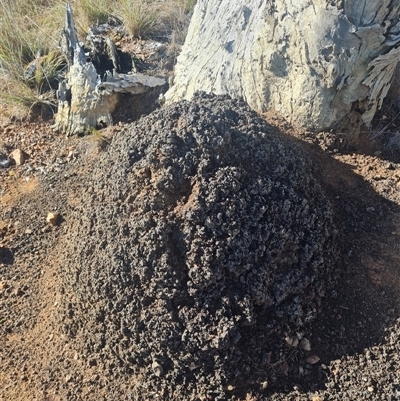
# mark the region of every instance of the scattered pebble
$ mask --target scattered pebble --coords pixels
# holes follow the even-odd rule
[[[324,399],[318,395],[312,395],[311,397],[311,401],[323,401]]]
[[[306,360],[307,363],[311,365],[313,365],[319,362],[320,360],[320,358],[316,355],[311,355],[313,356],[309,356]]]
[[[0,168],[7,168],[9,167],[11,163],[10,159],[6,158],[8,157],[1,158],[0,156]]]
[[[20,166],[24,164],[25,160],[25,156],[24,152],[20,149],[15,149],[10,155],[11,159],[15,161],[16,166]]]
[[[0,282],[0,290],[4,290],[8,288],[9,286],[7,282],[3,281],[4,282]]]
[[[18,287],[14,290],[13,294],[16,296],[22,296],[23,294],[23,292],[21,288],[19,287]]]
[[[371,381],[369,377],[365,376],[358,384],[357,391],[362,392],[367,398],[371,397],[375,399],[374,397],[379,397],[374,395],[372,394],[383,391],[384,387],[381,382],[377,382],[373,381],[374,386],[370,385]],[[352,377],[354,378],[354,376],[349,375],[349,371],[346,370],[346,366],[345,361],[341,368],[337,366],[331,367],[331,371],[333,376],[339,376],[332,379],[339,387],[339,389],[334,390],[337,394],[341,394],[341,391],[348,391],[343,389],[343,385],[342,383],[347,381],[346,377],[347,378]],[[315,401],[321,401],[325,399],[322,396],[316,395],[310,395],[310,393],[306,394],[303,386],[300,387],[294,386],[294,391],[301,391],[301,396],[308,400]],[[2,281],[4,282],[0,282],[0,290],[9,288],[8,293],[12,294],[13,286],[10,288],[6,281]],[[59,374],[61,375],[60,380],[62,382],[64,377],[66,382],[72,381],[72,375],[64,376],[69,371],[62,371],[64,372]],[[288,346],[294,347],[300,344],[299,340],[295,337],[291,338],[289,336],[290,340],[290,345],[288,341]],[[15,375],[15,378],[18,382],[18,378],[25,381],[27,377],[31,378],[31,376],[25,376],[26,375],[21,376],[21,373]],[[268,382],[263,382],[259,384],[261,390],[265,390],[268,386]],[[374,356],[368,351],[366,355],[366,359],[373,362]],[[400,391],[396,389],[392,395],[400,399]],[[228,386],[228,391],[234,391],[235,387],[232,385]],[[99,379],[98,375],[94,375],[91,380],[95,381]],[[306,376],[311,369],[310,367],[305,367]],[[31,234],[32,232],[29,228],[24,232],[27,234]],[[309,359],[313,357],[309,357],[306,361],[310,364],[315,364]],[[301,375],[303,372],[303,368],[299,366],[299,374]],[[46,226],[45,231],[51,231],[51,226]],[[71,355],[74,359],[78,359],[79,357],[77,353],[75,355]],[[375,359],[379,358],[379,353],[375,351]],[[370,371],[375,367],[372,365],[368,365],[365,363],[366,366],[371,366]],[[3,170],[3,174],[8,174],[8,170]],[[394,231],[390,234],[395,235],[400,235]],[[396,338],[394,338],[394,344],[398,344]],[[25,163],[23,168],[26,169],[28,165]],[[380,207],[376,206],[377,210],[381,211]],[[319,357],[314,355],[318,360],[316,363],[319,361]],[[322,364],[321,367],[323,369],[326,367]],[[396,184],[400,187],[400,181]],[[197,365],[193,365],[193,369],[195,369]],[[330,398],[330,394],[324,396]],[[374,210],[367,210],[370,211],[375,211],[375,208],[371,208]],[[11,279],[10,283],[13,284],[13,279]],[[365,207],[361,209],[364,211],[366,210]],[[83,354],[83,358],[86,358],[86,355]],[[349,251],[349,256],[351,256],[351,251]],[[26,177],[27,182],[29,179],[29,177]],[[358,398],[354,395],[354,399]],[[9,277],[4,276],[9,280]],[[335,344],[335,343],[332,339],[332,343]],[[6,321],[8,325],[8,318]],[[53,305],[56,306],[57,302]],[[34,229],[36,233],[36,228],[34,228]],[[9,326],[13,328],[15,326]],[[24,289],[26,287],[21,287]],[[20,302],[19,300],[15,302]],[[10,327],[10,332],[12,331]],[[324,394],[326,392],[321,392]],[[339,199],[339,195],[337,198]],[[301,334],[299,337],[301,338]],[[17,173],[18,175],[18,168]]]
[[[60,215],[60,214],[52,212],[49,212],[47,216],[46,221],[52,226],[56,226],[59,224],[61,216]]]
[[[301,339],[300,344],[300,348],[304,350],[305,351],[310,351],[311,349],[311,345],[309,340],[305,337]]]
[[[44,233],[46,233],[51,231],[51,227],[48,225],[44,227],[40,230]]]
[[[312,397],[311,395],[311,401],[323,401],[323,397],[322,399],[321,396],[317,395],[313,395]]]
[[[299,339],[298,341],[297,337],[286,336],[285,339],[285,341],[288,347],[294,347],[298,346],[299,342]]]
[[[159,362],[158,361],[154,361],[151,366],[155,375],[158,377],[160,377],[163,373],[163,369]]]

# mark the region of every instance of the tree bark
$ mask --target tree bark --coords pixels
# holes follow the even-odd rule
[[[190,99],[195,92],[200,90],[244,98],[253,108],[259,111],[274,109],[293,123],[314,131],[333,129],[359,115],[368,126],[387,93],[393,73],[400,58],[400,0],[199,0],[195,8],[186,40],[176,66],[174,84],[166,96],[167,103],[184,98]]]

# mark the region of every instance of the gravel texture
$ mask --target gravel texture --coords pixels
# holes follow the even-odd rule
[[[337,270],[337,235],[332,218],[332,210],[300,149],[280,136],[242,102],[201,94],[192,103],[182,102],[158,111],[131,125],[127,131],[115,137],[107,152],[93,167],[74,208],[70,211],[61,271],[65,293],[61,317],[67,334],[72,337],[79,335],[84,352],[89,354],[113,374],[109,360],[117,356],[120,368],[143,376],[149,393],[163,393],[173,398],[174,389],[180,389],[180,395],[211,394],[213,399],[225,399],[226,388],[263,376],[265,381],[272,374],[271,365],[286,351],[285,336],[295,336],[314,319],[323,297],[332,286]]]
[[[360,144],[349,150],[329,132],[316,135],[297,131],[274,115],[267,117],[281,132],[252,113],[239,101],[202,97],[198,104],[184,103],[163,109],[132,125],[119,124],[91,137],[66,139],[53,134],[47,122],[0,124],[1,152],[8,157],[17,148],[28,155],[24,165],[0,168],[0,401],[226,400],[311,401],[398,400],[400,395],[400,251],[400,166],[398,152],[360,137]],[[294,262],[294,249],[302,227],[319,248],[308,252],[324,257],[326,262],[313,272]],[[297,281],[286,285],[285,292],[299,294],[279,300],[279,279],[297,271],[301,272]],[[268,269],[272,265],[255,252],[264,243],[264,256],[276,248],[275,265],[288,256],[286,268]],[[277,181],[294,200],[289,211],[276,185]],[[49,212],[62,216],[55,226],[45,222]],[[314,215],[317,219],[312,230],[299,224]],[[277,223],[289,233],[267,236]],[[308,259],[303,242],[296,253],[299,260]],[[300,215],[304,209],[300,199],[310,204],[310,212]],[[242,266],[252,262],[256,276]],[[251,260],[249,253],[238,254],[242,246],[254,253]],[[249,232],[246,242],[238,242],[241,233]],[[259,192],[274,183],[268,196]],[[288,221],[296,209],[300,213],[289,225]],[[269,306],[268,297],[261,298],[259,293],[269,295],[275,303]],[[287,174],[278,171],[282,165],[292,170]],[[394,114],[391,130],[400,125]],[[204,139],[218,138],[216,142],[204,143]],[[259,282],[264,285],[262,291],[255,291]],[[257,226],[265,228],[257,238]],[[219,253],[206,253],[213,246]]]

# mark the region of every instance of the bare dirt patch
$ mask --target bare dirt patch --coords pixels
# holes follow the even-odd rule
[[[182,394],[188,393],[187,384],[175,385],[173,392],[168,386],[157,390],[158,376],[150,377],[146,365],[136,367],[123,347],[96,348],[96,344],[102,344],[104,332],[93,330],[91,339],[85,331],[102,325],[91,312],[96,302],[78,306],[88,311],[86,325],[76,326],[75,334],[66,331],[60,318],[69,310],[74,311],[78,301],[72,288],[66,288],[62,281],[63,267],[59,264],[61,254],[66,258],[65,237],[71,235],[70,214],[75,213],[87,203],[86,218],[90,221],[90,203],[85,196],[96,196],[96,183],[104,176],[92,167],[95,160],[103,160],[105,175],[110,174],[110,185],[114,185],[111,172],[118,170],[106,157],[112,136],[127,129],[123,125],[107,132],[107,143],[85,139],[67,141],[52,134],[46,124],[29,138],[32,170],[23,166],[0,170],[3,205],[1,209],[0,296],[0,357],[2,362],[0,398],[4,400],[77,400],[182,399]],[[322,133],[316,140],[306,133],[300,133],[276,120],[269,120],[287,134],[298,138],[296,146],[302,147],[316,177],[331,205],[336,226],[342,239],[340,254],[343,263],[338,284],[328,291],[317,310],[317,315],[295,341],[296,332],[277,331],[274,341],[284,345],[282,358],[273,353],[267,369],[253,375],[254,380],[229,381],[220,399],[323,400],[385,399],[394,401],[400,397],[400,362],[398,345],[400,341],[400,199],[399,195],[400,169],[397,156],[373,145],[347,152],[332,145],[332,136]],[[200,188],[189,185],[177,202],[171,204],[171,211],[182,216],[192,207]],[[0,133],[0,139],[11,147],[24,147],[17,137],[9,134],[27,128],[16,124],[12,131],[3,129]],[[65,221],[59,227],[48,227],[45,219],[49,210],[61,213]],[[145,168],[137,173],[156,187],[165,176],[157,176]],[[94,204],[122,206],[119,200],[105,197]],[[114,332],[121,312],[102,317],[111,322]],[[168,202],[178,194],[170,197],[155,199],[155,206]],[[69,247],[68,251],[76,261],[80,251]],[[310,341],[310,347],[298,345],[303,337]],[[152,361],[153,369],[162,366],[163,360]],[[205,391],[200,399],[217,399]],[[81,259],[82,267],[91,262],[89,256]],[[163,309],[163,305],[154,305],[154,314]],[[40,145],[42,132],[47,132],[45,143]],[[205,381],[199,388],[208,389]],[[292,343],[286,341],[289,333]],[[126,178],[122,173],[117,180]],[[72,309],[65,301],[70,300]]]

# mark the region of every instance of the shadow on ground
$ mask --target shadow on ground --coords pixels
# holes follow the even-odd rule
[[[286,379],[278,382],[267,392],[272,395],[283,390],[291,395],[294,388],[302,393],[324,390],[334,378],[332,364],[354,357],[358,360],[358,356],[380,346],[400,315],[400,208],[397,202],[391,201],[379,194],[366,178],[356,173],[352,163],[346,161],[362,159],[367,155],[352,153],[344,156],[341,161],[329,154],[322,151],[319,147],[299,140],[295,140],[312,157],[315,168],[315,174],[319,179],[332,203],[342,240],[342,268],[340,280],[335,290],[327,294],[318,318],[312,325],[311,352],[300,351],[289,363],[289,371],[285,365]],[[300,374],[296,367],[310,355],[317,355],[321,361],[314,365],[306,365],[305,371]],[[359,376],[369,377],[370,372],[360,367]],[[340,398],[340,390],[332,391],[328,393]],[[383,165],[388,161],[382,160]]]
[[[12,252],[9,248],[3,247],[0,246],[0,264],[11,265],[14,263],[14,256]]]

